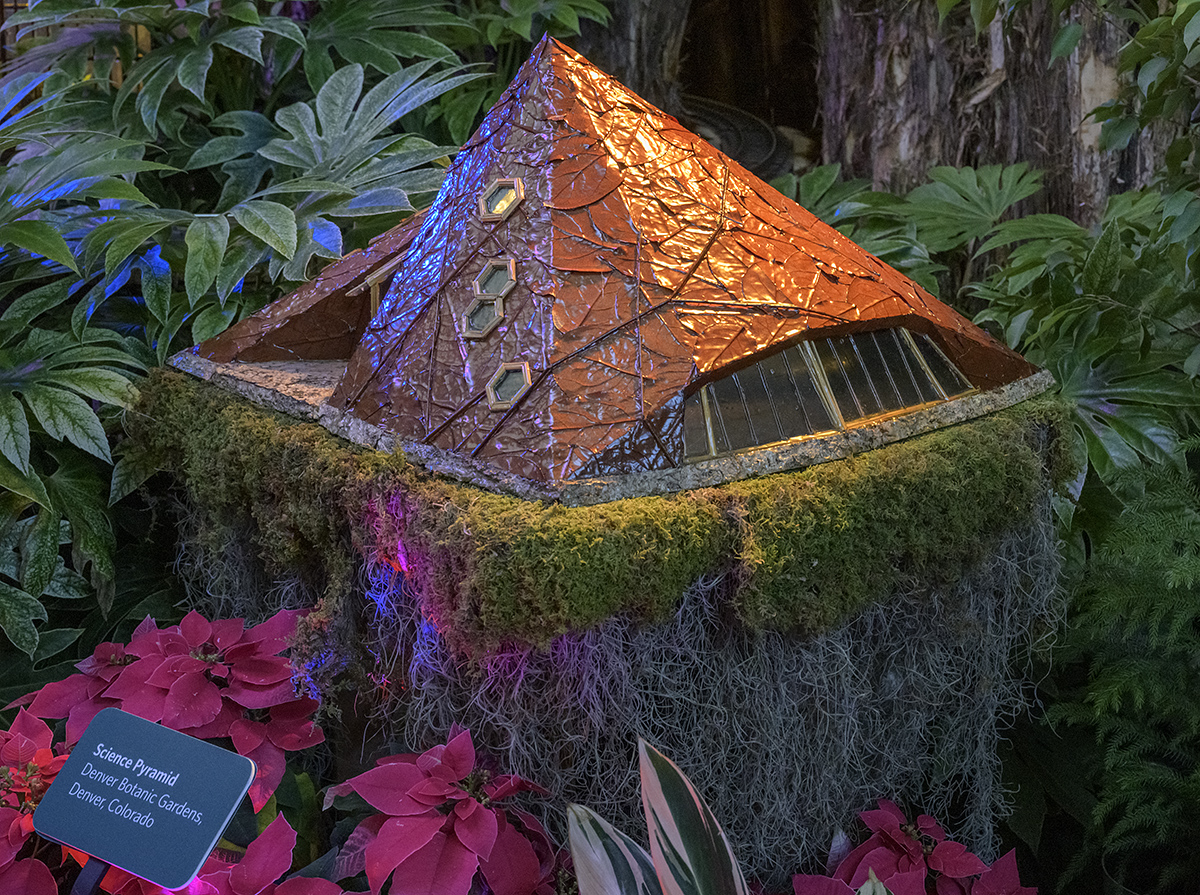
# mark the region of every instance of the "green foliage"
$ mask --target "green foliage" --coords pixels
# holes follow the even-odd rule
[[[139,406],[129,418],[139,462],[169,470],[182,481],[214,531],[235,531],[239,520],[253,522],[257,546],[275,569],[307,570],[318,558],[331,602],[348,593],[354,548],[383,560],[408,563],[426,612],[458,648],[473,653],[502,642],[545,643],[564,631],[590,627],[623,610],[648,621],[669,616],[683,590],[708,571],[733,571],[730,607],[751,626],[806,632],[826,631],[848,615],[890,594],[901,578],[935,584],[948,580],[984,554],[997,539],[1029,518],[1047,485],[1044,463],[1058,484],[1073,474],[1054,453],[1044,458],[1037,440],[1062,424],[1061,408],[1034,403],[842,461],[679,495],[641,498],[585,507],[548,506],[430,477],[392,457],[347,447],[318,426],[280,418],[179,373],[155,373],[141,390]]]
[[[1197,441],[1186,442],[1192,462],[1184,470],[1169,464],[1136,467],[1118,480],[1126,507],[1098,548],[1073,597],[1072,633],[1065,658],[1082,664],[1088,671],[1086,682],[1053,707],[1051,717],[1094,731],[1102,758],[1094,784],[1099,798],[1094,813],[1097,843],[1110,870],[1140,891],[1169,892],[1193,882],[1200,871],[1200,858],[1193,847],[1195,810],[1200,801],[1200,627],[1200,476],[1196,462]]]
[[[419,124],[423,107],[478,78],[437,35],[476,34],[474,25],[443,3],[420,0],[313,3],[295,20],[267,2],[126,3],[115,0],[45,0],[7,19],[3,27],[21,52],[0,79],[0,262],[0,477],[4,507],[0,531],[45,529],[69,522],[71,567],[90,578],[102,614],[114,604],[114,512],[108,508],[134,490],[153,470],[111,446],[117,413],[134,397],[133,382],[146,367],[195,342],[218,333],[312,273],[315,258],[334,258],[410,212],[438,188],[448,149],[400,129],[401,120]],[[4,579],[3,628],[32,662],[39,655],[39,633],[58,630],[45,608],[57,605],[42,590],[50,563],[50,539],[21,536],[19,574]]]

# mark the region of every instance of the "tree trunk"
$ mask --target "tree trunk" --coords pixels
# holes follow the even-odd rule
[[[1100,19],[1090,7],[1081,13],[1085,34],[1071,57],[1049,65],[1050,47],[1059,26],[1048,2],[1036,2],[1016,13],[1005,28],[999,18],[977,39],[965,5],[958,7],[939,28],[935,1],[881,4],[875,0],[821,0],[821,59],[818,87],[821,94],[823,160],[842,162],[845,175],[869,177],[876,187],[902,193],[924,181],[933,165],[974,166],[1023,161],[1046,172],[1044,191],[1030,200],[1024,211],[1054,211],[1088,225],[1098,221],[1110,193],[1146,184],[1168,135],[1142,136],[1122,152],[1100,153],[1098,124],[1084,118],[1090,110],[1116,96],[1116,51],[1127,38],[1118,24]]]
[[[615,0],[610,5],[613,21],[604,29],[588,21],[581,22],[582,34],[574,43],[575,47],[593,63],[650,102],[673,114],[680,112],[680,68],[682,47],[691,0]]]

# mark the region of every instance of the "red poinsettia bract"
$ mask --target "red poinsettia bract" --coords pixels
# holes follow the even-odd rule
[[[40,718],[67,718],[66,739],[73,746],[97,712],[111,706],[201,739],[231,738],[235,749],[256,762],[258,772],[249,792],[255,811],[262,810],[285,772],[285,752],[303,749],[324,741],[323,731],[311,721],[318,702],[294,695],[290,660],[282,655],[295,628],[298,611],[283,611],[247,630],[242,619],[208,621],[193,610],[178,625],[160,629],[149,617],[137,627],[129,644],[101,643],[90,657],[77,664],[79,674],[48,684],[28,699],[30,713]]]
[[[52,732],[44,722],[21,708],[8,731],[0,731],[0,892],[19,892],[28,895],[57,895],[57,882],[46,864],[34,857],[19,857],[33,834],[31,817],[43,795],[66,760],[66,756],[56,754],[52,747]]]
[[[1034,895],[1038,890],[1020,886],[1014,852],[1010,852],[989,866],[959,843],[949,840],[940,825],[929,815],[920,815],[915,824],[910,824],[901,809],[891,801],[880,799],[876,810],[861,812],[860,817],[873,834],[843,859],[830,877],[801,875],[793,876],[794,895],[853,895],[872,875],[894,895]]]
[[[421,755],[409,754],[385,757],[372,769],[328,790],[326,808],[336,796],[355,792],[381,813],[365,819],[346,842],[340,861],[339,876],[351,876],[365,869],[371,892],[379,895],[391,876],[390,895],[467,895],[477,872],[494,895],[553,895],[555,874],[560,860],[539,822],[526,812],[496,804],[519,791],[546,792],[536,785],[512,775],[492,775],[476,766],[476,755],[469,731],[452,731],[448,744],[435,746]]]

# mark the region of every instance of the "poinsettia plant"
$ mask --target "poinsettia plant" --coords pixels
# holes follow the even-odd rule
[[[795,895],[852,895],[875,883],[882,884],[891,895],[1036,895],[1037,889],[1020,886],[1015,851],[1011,851],[989,866],[960,843],[948,839],[942,827],[930,815],[921,815],[912,824],[894,802],[880,798],[877,809],[861,812],[860,817],[873,835],[841,859],[831,876],[796,875],[792,878]]]
[[[380,895],[391,877],[390,895],[467,895],[478,878],[495,895],[553,895],[557,877],[567,859],[566,853],[555,849],[541,824],[529,813],[499,803],[522,790],[547,794],[542,788],[515,775],[494,774],[478,764],[470,732],[453,728],[446,744],[439,744],[421,754],[399,754],[380,759],[372,769],[326,791],[326,808],[340,797],[356,793],[378,812],[365,818],[354,830],[339,854],[337,875],[339,879],[365,872],[371,892]]]
[[[286,771],[286,752],[304,749],[324,741],[324,733],[313,721],[318,702],[295,694],[290,660],[284,654],[300,612],[283,610],[261,624],[247,629],[243,619],[209,621],[193,610],[176,626],[160,629],[149,617],[136,628],[129,644],[101,643],[91,656],[76,665],[78,673],[48,685],[14,704],[28,703],[28,712],[39,718],[66,718],[66,745],[74,745],[98,711],[111,706],[201,739],[223,739],[256,764],[256,774],[249,793],[255,812],[263,809]]]
[[[59,887],[48,865],[35,854],[39,848],[45,849],[55,866],[61,864],[61,851],[58,846],[36,839],[32,824],[32,813],[66,760],[66,755],[54,749],[52,733],[47,724],[21,709],[7,731],[0,731],[0,892],[24,893],[28,895],[56,895]]]

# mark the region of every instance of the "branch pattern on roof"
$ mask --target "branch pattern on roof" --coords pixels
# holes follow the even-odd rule
[[[329,404],[399,435],[482,461],[543,484],[665,468],[683,464],[683,400],[699,387],[800,340],[900,326],[931,337],[977,389],[990,389],[1031,375],[1035,368],[902,275],[870,255],[555,40],[545,39],[457,157],[432,207],[424,216],[379,311],[366,329]],[[511,261],[515,282],[503,300],[503,320],[482,338],[469,322],[479,296],[474,285],[489,265]],[[528,365],[529,384],[512,403],[489,399],[489,383],[514,363]],[[496,183],[520,183],[521,197],[502,215],[481,214],[481,198]]]

